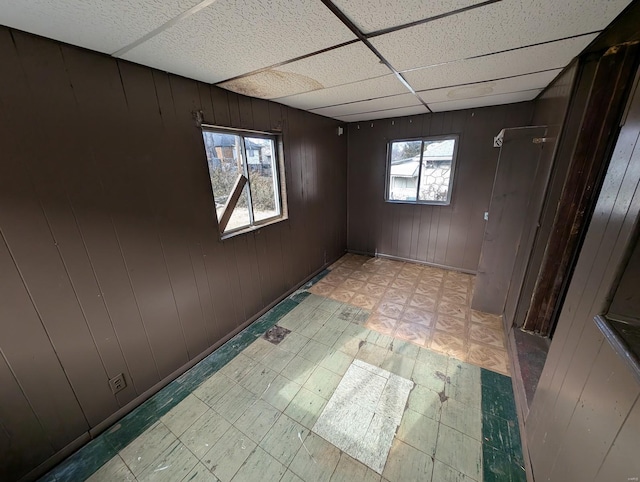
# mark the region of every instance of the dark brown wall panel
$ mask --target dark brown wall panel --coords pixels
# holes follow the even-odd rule
[[[533,111],[533,102],[503,106],[354,123],[348,125],[349,146],[348,199],[348,246],[350,250],[373,254],[378,253],[470,271],[477,270],[484,230],[483,212],[488,209],[499,150],[493,148],[493,138],[502,128],[528,125]],[[447,206],[397,204],[384,202],[387,142],[395,139],[444,134],[458,134],[460,138],[451,205]]]
[[[593,317],[607,312],[611,292],[619,273],[623,269],[640,214],[640,100],[636,92],[632,107],[620,133],[582,248],[566,297],[546,362],[526,422],[526,433],[535,479],[556,481],[593,479],[598,473],[619,474],[636,477],[638,461],[630,457],[614,468],[611,463],[625,453],[624,443],[637,425],[637,416],[633,411],[640,392],[640,388],[625,363],[619,359],[594,323]]]
[[[547,127],[546,137],[551,141],[544,143],[530,208],[526,214],[525,227],[523,234],[523,249],[519,252],[511,282],[513,289],[509,294],[505,309],[505,315],[508,323],[520,326],[524,323],[549,237],[551,233],[560,196],[565,180],[586,105],[597,62],[586,62],[580,66],[577,61],[571,67],[561,74],[536,102],[533,121],[533,125],[543,125]]]
[[[346,136],[337,136],[337,121],[229,92],[207,85],[5,28],[0,28],[0,151],[0,378],[4,389],[0,401],[0,451],[9,453],[9,462],[0,462],[0,479],[16,479],[94,427],[157,384],[224,339],[309,276],[341,255],[346,250]],[[285,153],[285,172],[289,219],[224,241],[220,240],[201,132],[193,117],[197,110],[208,124],[282,132]],[[123,372],[129,387],[115,396],[111,393],[107,379]]]

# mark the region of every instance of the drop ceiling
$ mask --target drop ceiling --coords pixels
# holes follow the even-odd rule
[[[347,122],[512,103],[534,99],[631,1],[627,0],[403,0],[135,0],[83,0],[0,0],[0,24],[15,28],[219,86],[243,94],[268,99]]]

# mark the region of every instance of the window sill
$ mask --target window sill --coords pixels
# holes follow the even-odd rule
[[[283,215],[282,216],[271,218],[263,221],[257,224],[243,228],[238,229],[227,233],[223,233],[219,238],[224,241],[231,238],[237,236],[260,230],[265,227],[285,221],[289,218]]]
[[[447,206],[451,204],[451,201],[441,201],[443,202],[435,201],[421,201],[399,200],[393,200],[385,199],[385,203],[396,204],[401,204],[424,205]]]

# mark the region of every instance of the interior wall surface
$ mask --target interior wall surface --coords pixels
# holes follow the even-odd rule
[[[484,212],[488,210],[499,152],[493,145],[493,139],[503,128],[529,125],[533,113],[534,102],[526,102],[508,105],[352,123],[348,127],[348,248],[353,251],[371,254],[380,254],[472,272],[477,270],[485,227]],[[459,140],[451,201],[449,205],[406,204],[385,202],[387,146],[391,140],[455,134]]]
[[[0,28],[0,386],[0,480],[15,480],[73,442],[154,387],[158,389],[314,273],[343,254],[346,248],[346,136],[337,136],[337,121],[258,99],[242,96],[205,84],[10,29]],[[208,124],[282,133],[289,219],[224,241],[220,240],[201,131],[193,118],[199,110]],[[108,380],[122,372],[128,386],[114,396]]]
[[[624,121],[596,204],[559,319],[555,335],[526,422],[526,434],[534,476],[538,480],[552,481],[585,480],[603,481],[632,480],[640,475],[640,460],[637,456],[637,438],[640,431],[640,385],[633,372],[605,338],[594,322],[594,316],[607,313],[620,273],[624,270],[629,252],[633,245],[640,215],[640,97],[637,88]]]

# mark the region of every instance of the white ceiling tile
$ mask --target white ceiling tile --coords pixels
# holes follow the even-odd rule
[[[501,94],[536,89],[543,89],[561,72],[561,68],[553,71],[544,72],[517,77],[493,81],[471,84],[463,86],[430,90],[426,91],[419,91],[418,94],[429,106],[433,103],[487,96],[493,96]]]
[[[564,1],[550,0],[503,0],[503,1],[370,39],[372,43],[397,70],[408,70],[471,57],[602,30],[629,4],[629,0],[613,0],[605,1],[583,0]]]
[[[298,0],[293,9],[289,0],[221,0],[179,22],[124,54],[126,59],[199,80],[214,83],[355,39],[352,32],[323,4],[315,0]]]
[[[292,95],[359,81],[365,79],[389,74],[390,70],[361,42],[357,42],[272,69],[220,84],[221,87],[243,94],[270,99]]]
[[[528,101],[533,100],[543,89],[535,89],[526,91],[502,94],[490,96],[478,97],[469,99],[455,100],[437,103],[429,104],[429,108],[434,112],[442,112],[474,108]]]
[[[386,0],[334,0],[334,4],[353,21],[356,26],[364,33],[368,33],[425,19],[483,2],[484,0],[405,0],[401,2]]]
[[[372,112],[334,117],[345,122],[353,122],[369,120],[375,120],[398,117],[422,114],[428,113],[428,110],[422,105],[418,106],[406,107]]]
[[[338,105],[316,109],[311,112],[330,117],[344,116],[354,114],[391,109],[402,107],[421,105],[420,101],[412,93],[408,93],[398,95]]]
[[[0,24],[97,51],[110,54],[137,40],[146,34],[201,2],[201,0],[138,0],[134,2],[130,0],[28,0],[0,0]]]
[[[552,69],[563,68],[597,36],[593,34],[574,38],[476,58],[468,60],[455,61],[430,67],[404,72],[403,76],[416,91],[489,80]]]
[[[405,93],[408,89],[392,74],[389,75],[329,88],[281,98],[277,99],[278,102],[294,107],[302,109],[312,109],[359,101]]]

